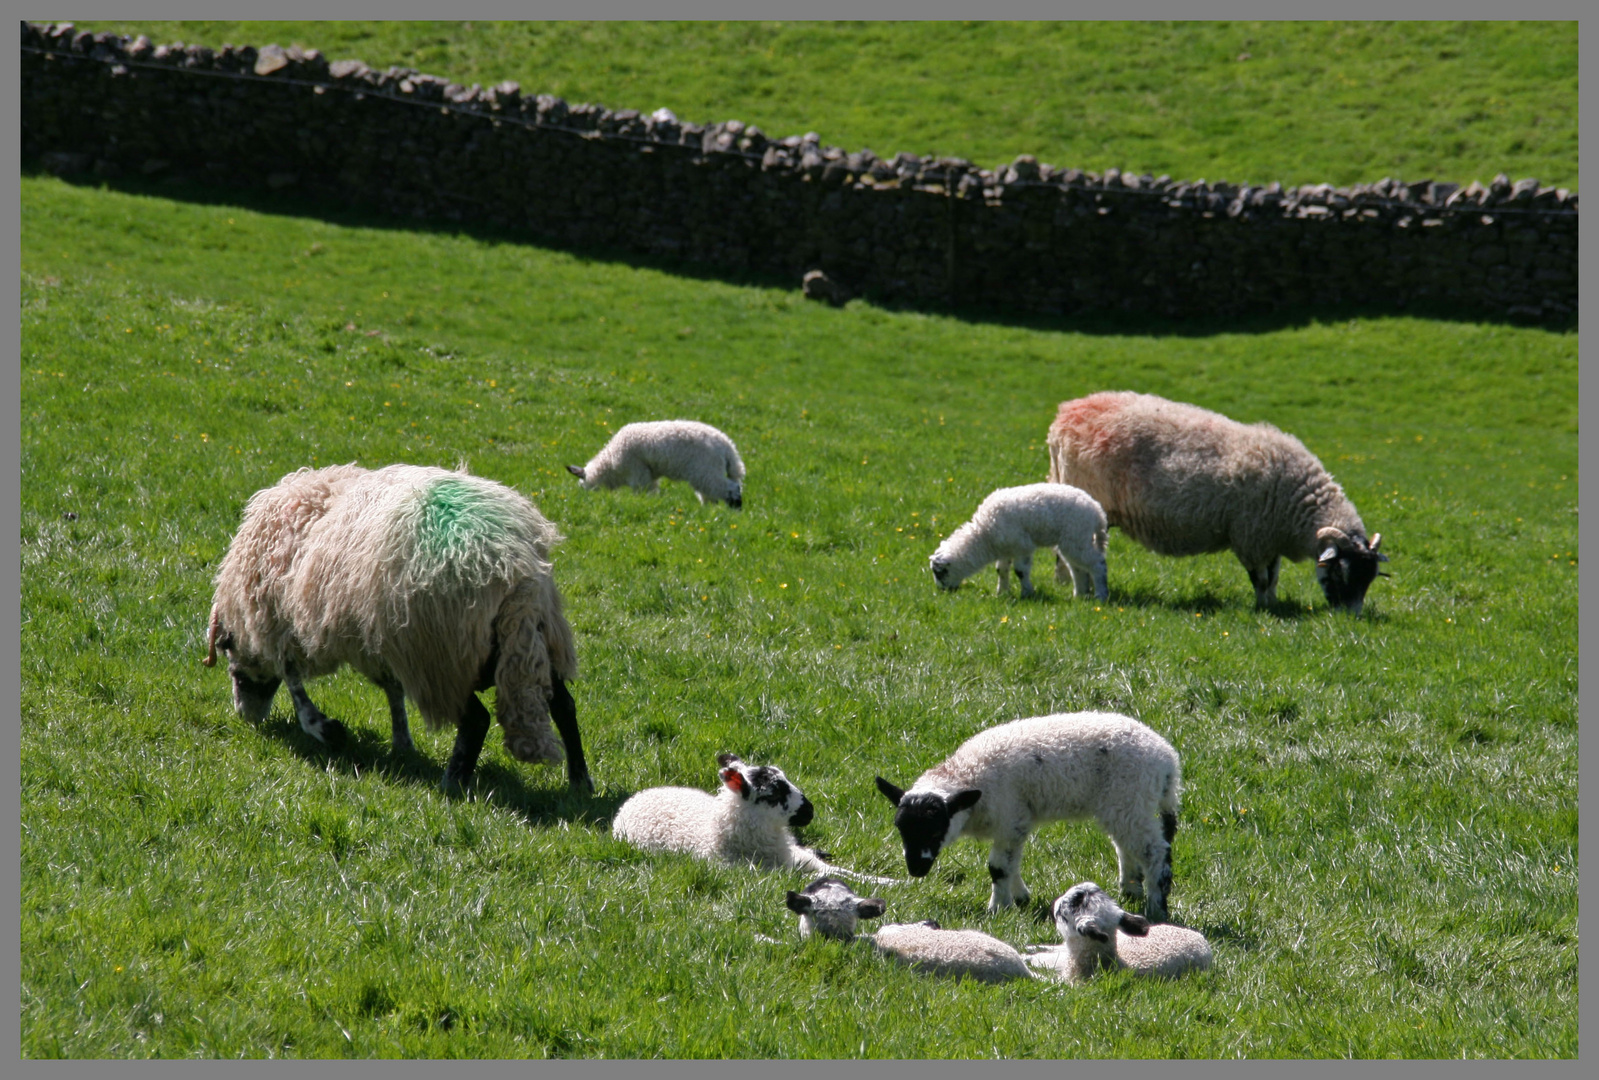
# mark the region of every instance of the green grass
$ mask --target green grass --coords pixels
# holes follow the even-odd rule
[[[26,176],[22,179],[21,1053],[25,1056],[1012,1056],[1544,1057],[1577,1055],[1577,334],[1573,331],[1350,314],[1222,325],[1129,320],[1002,322],[803,303],[793,291],[710,280],[475,236],[288,213]],[[1085,987],[959,984],[920,977],[833,942],[802,945],[781,895],[806,879],[644,855],[609,837],[609,816],[630,792],[659,783],[710,787],[718,751],[781,765],[818,806],[806,837],[855,869],[903,875],[899,844],[873,775],[907,783],[977,729],[1017,717],[1086,707],[1127,711],[1166,735],[1183,755],[1186,785],[1172,914],[1211,937],[1216,969],[1173,984],[1111,975]],[[212,576],[250,493],[303,464],[469,464],[526,492],[569,536],[555,560],[584,668],[574,690],[598,794],[569,796],[561,771],[512,762],[491,733],[475,800],[452,802],[436,790],[450,734],[419,731],[416,757],[391,756],[382,694],[347,673],[312,686],[321,706],[353,727],[350,749],[331,756],[300,733],[285,697],[258,729],[232,714],[225,674],[200,667]],[[1043,478],[1045,428],[1061,399],[1125,386],[1292,430],[1332,468],[1394,559],[1358,620],[1329,614],[1307,565],[1285,566],[1279,611],[1255,613],[1247,577],[1230,555],[1164,560],[1112,533],[1110,603],[1072,600],[1039,559],[1040,596],[995,598],[990,573],[942,596],[925,570],[932,547],[994,487]],[[958,843],[925,880],[881,887],[891,918],[982,927],[1015,944],[1053,940],[1046,904],[1077,880],[1115,885],[1114,851],[1092,825],[1044,826],[1023,859],[1037,906],[987,919],[982,846]],[[731,432],[749,465],[744,512],[697,505],[687,488],[583,493],[565,472],[630,419],[695,416]]]
[[[1059,166],[1250,183],[1370,183],[1384,176],[1486,182],[1501,171],[1575,189],[1578,181],[1577,31],[1575,22],[733,23],[89,22],[78,26],[201,44],[303,44],[336,59],[356,56],[377,67],[401,64],[471,84],[516,79],[525,91],[648,111],[667,105],[683,119],[702,123],[739,118],[777,137],[810,131],[843,148],[962,156],[988,168],[1028,152]]]

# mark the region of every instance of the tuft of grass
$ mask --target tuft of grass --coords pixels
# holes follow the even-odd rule
[[[1215,325],[1124,320],[1006,322],[801,303],[792,293],[458,234],[85,187],[24,176],[21,256],[21,1049],[24,1056],[1543,1057],[1577,1054],[1577,335],[1571,331],[1357,314]],[[1216,970],[1172,984],[1111,976],[1077,989],[1044,983],[992,987],[927,979],[835,942],[801,945],[781,895],[805,879],[642,854],[609,836],[615,807],[646,785],[712,786],[718,751],[780,765],[818,806],[805,837],[851,868],[899,877],[904,862],[874,774],[905,784],[978,729],[1020,716],[1090,708],[1122,710],[1154,726],[1182,753],[1186,783],[1172,913],[1212,939]],[[349,461],[470,466],[531,496],[569,538],[555,556],[584,671],[573,689],[598,793],[573,797],[559,772],[513,762],[491,734],[473,799],[452,802],[435,789],[452,733],[418,731],[415,755],[391,753],[382,695],[348,672],[312,685],[321,707],[351,726],[350,746],[333,755],[301,733],[285,700],[256,728],[232,714],[224,674],[200,667],[212,576],[250,494],[297,467]],[[1329,614],[1307,566],[1285,566],[1277,609],[1258,614],[1246,576],[1229,555],[1165,560],[1111,534],[1109,602],[1076,601],[1041,568],[1037,598],[995,597],[987,574],[944,596],[924,570],[931,550],[993,488],[1044,477],[1044,433],[1058,401],[1107,387],[1146,390],[1294,431],[1338,477],[1394,559],[1357,620]],[[1092,824],[1043,827],[1023,859],[1035,905],[987,919],[982,848],[958,843],[925,879],[880,887],[890,918],[982,927],[1016,945],[1053,939],[1047,904],[1077,880],[1115,881],[1112,846]],[[562,466],[585,460],[625,421],[680,416],[730,432],[748,464],[745,511],[702,505],[671,481],[658,496],[579,490]]]

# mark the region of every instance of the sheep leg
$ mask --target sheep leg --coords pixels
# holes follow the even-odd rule
[[[575,703],[563,680],[556,676],[552,676],[552,692],[550,698],[550,712],[556,728],[562,739],[566,755],[569,786],[572,790],[593,794],[594,785],[587,769],[576,717]]]
[[[348,731],[342,723],[326,716],[309,698],[297,673],[291,668],[285,671],[285,681],[288,687],[294,704],[297,717],[303,730],[317,740],[334,749],[342,747],[347,739]]]
[[[1082,597],[1092,595],[1102,602],[1108,599],[1108,578],[1106,560],[1102,554],[1097,553],[1087,562],[1075,559],[1065,560],[1069,568],[1075,595]]]
[[[1008,591],[1009,575],[1011,564],[1009,560],[999,559],[996,565],[998,580],[998,585],[996,595],[1003,595]]]
[[[457,734],[452,754],[446,766],[440,788],[448,795],[463,794],[470,784],[491,722],[491,716],[475,694],[469,694],[467,704],[457,724]]]
[[[1072,571],[1067,560],[1058,547],[1054,550],[1055,558],[1055,579],[1058,584],[1064,584],[1075,579]]]
[[[1032,554],[1029,553],[1015,560],[1015,568],[1020,587],[1020,596],[1025,597],[1033,595],[1033,588],[1031,580]]]
[[[1258,567],[1243,563],[1255,590],[1257,609],[1269,608],[1274,602],[1280,567],[1280,557],[1273,557],[1264,567]]]
[[[409,730],[403,689],[400,683],[391,677],[388,681],[378,683],[387,696],[390,711],[392,748],[395,753],[409,753],[415,747]]]
[[[1030,899],[1030,892],[1020,876],[1020,862],[1026,838],[1025,832],[1021,837],[994,841],[988,859],[988,870],[992,883],[991,897],[988,907],[989,914],[995,914],[1014,904],[1025,905]]]
[[[1116,851],[1118,863],[1120,890],[1127,896],[1138,898],[1145,896],[1144,881],[1144,865],[1141,860],[1133,856],[1133,849],[1124,845],[1122,841],[1113,836],[1112,841]]]

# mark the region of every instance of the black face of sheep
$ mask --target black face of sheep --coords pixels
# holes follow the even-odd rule
[[[788,825],[801,827],[812,822],[814,815],[814,806],[800,790],[789,782],[781,770],[770,766],[751,767],[744,765],[736,755],[725,753],[717,757],[724,783],[745,800],[767,805],[789,814]]]
[[[924,877],[929,873],[942,847],[950,840],[951,825],[956,815],[971,808],[981,796],[981,790],[970,789],[959,792],[947,799],[933,792],[920,792],[909,795],[882,777],[876,777],[878,790],[896,806],[894,823],[902,838],[908,873],[913,877]]]
[[[1381,540],[1381,534],[1374,535],[1369,545],[1359,536],[1350,537],[1337,529],[1322,529],[1317,540],[1325,545],[1317,558],[1316,575],[1330,606],[1359,615],[1365,594],[1377,576],[1387,576],[1378,569],[1380,563],[1388,561],[1388,557],[1378,551]]]
[[[930,561],[930,567],[937,584],[944,589],[951,589],[955,587],[948,580],[950,571],[948,563],[940,561],[935,554]]]

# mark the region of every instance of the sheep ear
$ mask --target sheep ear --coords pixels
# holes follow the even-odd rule
[[[878,775],[876,779],[876,785],[879,791],[893,804],[897,807],[904,795],[904,791]]]
[[[1318,565],[1327,566],[1337,561],[1337,551],[1335,547],[1330,546],[1321,552],[1318,558]]]
[[[748,785],[744,777],[736,767],[728,767],[721,770],[720,776],[727,788],[748,798],[749,796]]]
[[[741,759],[735,754],[729,752],[725,752],[718,755],[717,760],[718,766],[724,768],[741,762]]]
[[[801,915],[809,913],[813,906],[813,898],[807,895],[790,890],[786,893],[786,906],[792,911]]]
[[[568,464],[565,469],[580,480],[585,479],[585,471],[584,467]]]
[[[947,801],[951,814],[958,813],[968,809],[977,803],[982,794],[981,789],[965,789],[950,797]]]
[[[1151,925],[1147,919],[1136,914],[1124,913],[1119,924],[1121,931],[1131,936],[1146,936],[1149,932]]]
[[[866,919],[878,918],[883,915],[886,909],[886,902],[880,898],[870,898],[859,901],[857,905],[857,914],[859,918]]]

